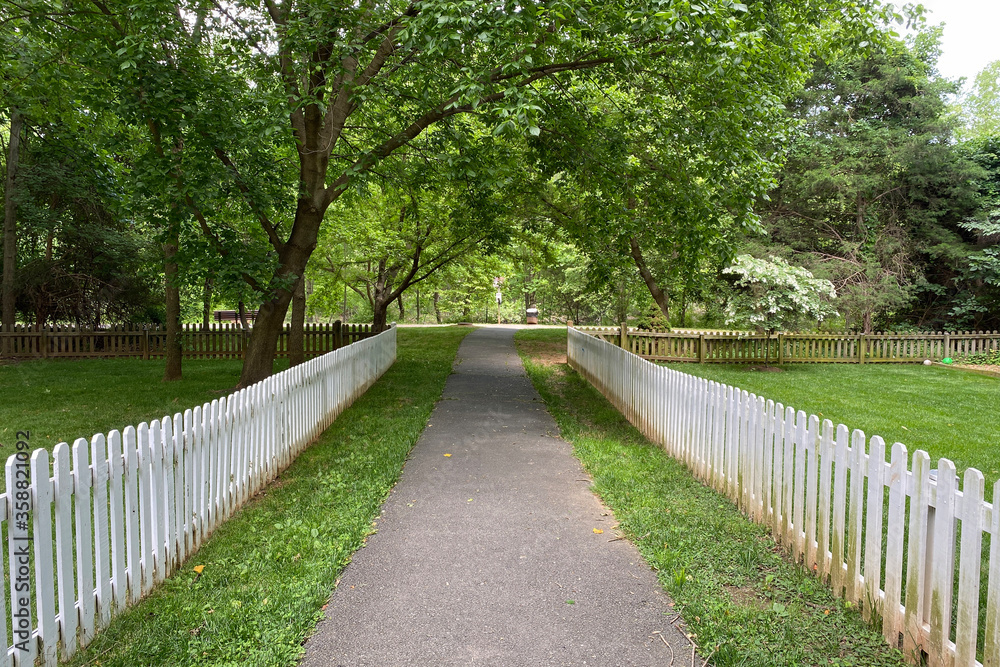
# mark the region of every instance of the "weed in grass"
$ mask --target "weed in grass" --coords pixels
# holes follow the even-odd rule
[[[528,373],[575,452],[593,478],[595,490],[614,512],[621,531],[631,539],[658,574],[662,585],[673,597],[702,654],[717,667],[754,666],[831,665],[904,666],[900,652],[887,646],[856,609],[846,607],[818,580],[783,557],[763,527],[747,520],[730,501],[699,483],[685,468],[643,437],[588,383],[566,367],[536,364],[522,351]],[[537,330],[519,332],[516,341],[532,340],[536,350],[546,344],[565,349],[565,332]]]
[[[397,363],[351,407],[268,488],[216,531],[208,542],[174,575],[143,601],[120,616],[69,664],[133,667],[141,665],[220,665],[291,666],[300,659],[304,639],[313,629],[342,569],[371,532],[378,510],[400,472],[407,455],[420,434],[449,373],[460,340],[471,330],[463,328],[399,329]]]

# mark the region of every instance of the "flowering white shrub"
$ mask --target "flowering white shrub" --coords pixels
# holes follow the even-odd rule
[[[770,332],[793,327],[799,319],[806,318],[818,321],[838,314],[830,302],[837,297],[833,284],[828,280],[813,277],[812,273],[801,267],[791,265],[783,259],[771,256],[770,260],[758,259],[746,254],[738,256],[733,264],[722,271],[737,276],[735,293],[728,299],[726,306],[726,322],[731,325],[748,326]]]

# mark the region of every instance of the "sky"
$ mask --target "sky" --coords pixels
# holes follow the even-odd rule
[[[947,78],[967,77],[966,91],[978,72],[991,62],[1000,59],[1000,37],[997,32],[1000,27],[1000,0],[920,0],[928,12],[928,24],[945,23],[942,44],[943,52],[938,64],[939,71]]]

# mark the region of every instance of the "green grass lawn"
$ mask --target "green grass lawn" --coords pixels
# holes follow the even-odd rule
[[[372,522],[424,426],[450,371],[459,342],[472,328],[399,329],[397,362],[270,486],[234,515],[167,581],[136,606],[126,611],[68,664],[132,667],[152,665],[237,665],[270,666],[296,665],[301,654],[303,642],[315,626],[343,568],[373,530]],[[202,362],[184,364],[191,386],[177,394],[173,385],[161,385],[152,368],[148,374],[162,395],[145,397],[140,409],[156,415],[172,404],[196,404],[214,387],[234,386],[239,365],[217,365],[215,378],[207,368],[198,385],[193,372]],[[89,432],[120,424],[92,419],[83,409],[76,412],[79,422],[60,421],[71,433]],[[131,397],[98,385],[104,380],[90,376],[93,392],[106,400],[128,401]],[[87,391],[85,378],[73,381],[78,401],[94,406],[99,402]],[[133,412],[108,410],[100,419],[134,421]]]
[[[992,492],[992,485],[1000,476],[1000,379],[947,368],[888,364],[843,365],[837,364],[786,364],[777,372],[752,371],[746,366],[714,364],[670,363],[669,368],[728,384],[849,427],[863,430],[867,436],[881,435],[890,446],[895,442],[903,442],[910,453],[921,448],[930,454],[934,466],[941,457],[952,459],[961,474],[966,467],[974,467],[983,472],[987,481],[988,497]]]
[[[683,466],[647,440],[583,378],[562,363],[535,363],[534,359],[553,361],[565,348],[565,331],[520,331],[516,338],[529,375],[558,423],[563,438],[569,441],[594,481],[594,489],[614,513],[620,532],[634,542],[676,604],[702,655],[715,667],[788,667],[806,665],[885,667],[905,665],[899,651],[888,647],[877,630],[865,622],[858,610],[836,599],[820,581],[786,559],[765,528],[746,519],[732,502],[698,482]]]
[[[183,380],[163,384],[164,362],[127,359],[33,360],[0,365],[0,458],[4,459],[14,452],[15,431],[30,430],[32,448],[52,449],[56,443],[83,438],[174,414],[223,396],[238,383],[242,362],[235,360],[185,360],[183,364]]]

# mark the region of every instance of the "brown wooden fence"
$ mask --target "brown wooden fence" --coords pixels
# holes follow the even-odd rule
[[[20,326],[9,332],[0,328],[0,358],[37,358],[138,357],[144,359],[156,359],[165,357],[166,331],[157,326],[126,325],[97,330],[80,330],[73,327],[48,326],[44,327]],[[182,326],[181,341],[183,358],[241,359],[251,335],[236,324],[214,324],[208,330],[191,324]],[[373,335],[369,324],[343,324],[338,322],[306,325],[304,333],[304,350],[307,358],[323,354]],[[288,357],[289,326],[285,325],[278,341],[278,357]]]
[[[620,327],[578,327],[579,331],[607,340],[649,360],[715,363],[919,363],[927,359],[938,360],[949,357],[953,358],[1000,349],[1000,332],[935,332],[910,334],[888,333],[865,334],[805,333],[750,334],[745,332],[718,333],[672,332],[651,332],[629,328],[625,331]]]

